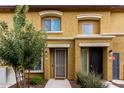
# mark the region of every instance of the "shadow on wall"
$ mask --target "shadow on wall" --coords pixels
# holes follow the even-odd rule
[[[15,74],[15,73],[12,67],[1,66],[0,69],[0,88],[5,88],[10,86],[16,83]]]

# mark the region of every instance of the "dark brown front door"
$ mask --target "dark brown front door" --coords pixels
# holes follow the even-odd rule
[[[94,72],[98,74],[102,75],[103,69],[103,48],[99,47],[91,47],[89,52],[90,54],[89,58],[90,57],[89,63],[90,65],[89,64],[90,72]]]

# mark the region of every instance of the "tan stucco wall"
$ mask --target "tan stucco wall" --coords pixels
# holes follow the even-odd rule
[[[0,13],[0,21],[5,21],[8,25],[11,30],[13,27],[13,18],[12,18],[14,14],[15,13]]]
[[[115,52],[120,53],[120,70],[119,68],[120,72],[119,70],[120,74],[119,75],[120,79],[124,79],[124,36],[117,36],[117,37],[113,39],[113,52],[117,53]]]
[[[124,12],[119,12],[121,13],[115,12],[113,13],[111,13],[111,24],[109,33],[124,33]]]
[[[110,23],[110,12],[66,12],[68,11],[62,13],[64,14],[61,16],[61,31],[63,31],[63,33],[59,33],[55,34],[56,33],[52,34],[54,33],[49,33],[48,36],[53,37],[51,36],[55,37],[59,37],[64,36],[64,37],[77,36],[75,35],[79,34],[78,27],[79,20],[77,19],[77,15],[84,14],[91,14],[89,13],[95,14],[93,13],[102,15],[102,18],[98,21],[100,21],[100,31],[98,32],[103,33],[104,31],[104,33],[109,31]]]
[[[101,14],[102,16],[103,17],[99,20],[100,24],[100,33],[124,33],[123,29],[124,21],[124,12],[119,12],[101,11],[100,12],[92,11],[84,12],[80,10],[79,12],[73,11],[64,11],[62,16],[61,17],[61,31],[62,29],[63,33],[48,33],[48,37],[72,37],[77,35],[78,33],[79,35],[78,27],[79,23],[77,17],[77,15],[84,14],[91,14],[89,13],[96,14]],[[117,36],[119,37],[115,37],[112,41],[105,39],[101,40],[90,39],[92,40],[87,39],[77,40],[66,40],[56,41],[54,40],[48,41],[48,44],[58,44],[60,43],[67,44],[69,43],[71,45],[69,49],[68,47],[68,66],[69,64],[68,71],[68,77],[69,79],[73,79],[76,71],[77,72],[78,72],[80,68],[79,64],[81,56],[80,55],[80,47],[78,46],[79,42],[111,42],[111,44],[112,46],[105,49],[104,50],[105,56],[108,55],[108,52],[111,48],[113,51],[114,52],[119,52],[120,54],[120,79],[124,79],[124,67],[123,69],[124,61],[124,56],[123,58],[124,52],[124,48],[123,50],[124,42],[124,37],[122,36]],[[30,21],[36,26],[36,28],[40,29],[41,27],[41,20],[42,22],[40,15],[39,16],[38,12],[29,12],[27,16]],[[47,57],[45,57],[45,64],[44,62],[45,68],[44,70],[45,74],[45,78],[49,79],[51,75],[50,74],[51,70],[50,65],[51,60],[50,62],[51,57],[50,53],[50,49],[49,48],[47,49],[48,53]],[[110,58],[105,58],[105,59],[107,63],[104,67],[105,67],[108,69],[104,69],[104,73],[106,73],[106,74],[105,78],[109,80],[112,79],[112,62],[111,64],[112,59]],[[9,26],[9,28],[13,28],[13,21],[12,16],[13,18],[13,13],[0,13],[0,20],[3,20],[7,22]]]
[[[55,37],[55,36],[59,37],[60,36],[65,36],[63,37],[68,36],[66,37],[74,36],[78,34],[78,22],[79,20],[77,19],[77,15],[84,14],[88,14],[92,13],[93,15],[93,13],[97,14],[101,14],[102,16],[102,18],[100,20],[100,32],[103,33],[101,32],[106,32],[110,31],[109,29],[110,25],[109,27],[110,23],[110,12],[94,12],[96,11],[92,12],[73,12],[65,11],[61,17],[61,31],[63,31],[63,33],[59,33],[55,34],[56,33],[52,34],[54,33],[49,33],[48,36],[50,36],[51,38],[51,36]],[[33,23],[38,29],[41,28],[41,17],[38,12],[31,12],[27,14],[27,18],[32,22],[33,22]],[[3,20],[7,22],[9,26],[9,28],[13,28],[13,18],[12,18],[14,14],[12,13],[0,13],[0,20]]]
[[[27,14],[27,18],[31,21],[29,22],[32,22],[38,30],[39,29],[41,28],[41,19],[39,14],[37,13],[39,12],[31,12]],[[13,19],[14,13],[0,13],[0,21],[6,21],[4,22],[8,23],[9,28],[12,29],[13,27]]]
[[[64,33],[54,34],[56,33],[52,34],[51,33],[47,35],[50,36],[58,36],[56,37],[63,36],[74,36],[78,34],[78,22],[77,15],[84,14],[88,14],[92,13],[97,14],[101,14],[102,16],[102,18],[100,20],[100,33],[122,33],[124,32],[123,30],[124,18],[123,20],[124,13],[122,12],[112,12],[112,13],[108,11],[106,12],[107,11],[103,12],[99,12],[93,11],[95,12],[91,11],[93,12],[66,12],[68,11],[62,13],[64,14],[61,17],[61,29],[63,32]],[[38,12],[31,12],[27,14],[27,18],[36,26],[36,28],[40,29],[41,27],[41,21],[42,21],[40,16]],[[0,13],[0,18],[1,22],[2,20],[7,22],[9,26],[9,28],[13,28],[13,18],[12,18],[14,14],[15,13]]]

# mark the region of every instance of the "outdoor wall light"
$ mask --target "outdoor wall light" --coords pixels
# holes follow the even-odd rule
[[[112,50],[109,50],[109,53],[112,53]]]
[[[45,54],[46,57],[48,55],[48,51],[46,49]]]
[[[111,56],[112,56],[113,53],[112,50],[109,50],[110,57]]]

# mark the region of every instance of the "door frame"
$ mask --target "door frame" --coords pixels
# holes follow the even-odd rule
[[[66,60],[67,62],[66,51],[67,53],[66,49],[61,49],[57,48],[59,49],[54,49],[54,65],[55,63],[54,70],[55,68],[54,73],[54,77],[57,78],[66,78],[66,73],[67,75],[66,70],[66,62],[67,64]],[[57,77],[56,74],[56,51],[58,50],[64,50],[65,52],[65,76],[63,77]]]

